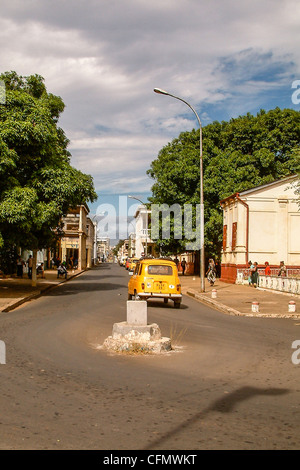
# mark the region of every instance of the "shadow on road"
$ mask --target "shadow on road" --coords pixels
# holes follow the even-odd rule
[[[210,412],[214,412],[227,413],[232,412],[239,403],[246,401],[256,396],[263,395],[272,396],[281,395],[289,393],[289,389],[284,389],[272,388],[262,389],[254,387],[245,386],[238,389],[229,394],[225,397],[223,397],[215,401],[207,408],[197,413],[191,418],[179,425],[175,428],[149,444],[144,450],[154,450],[157,446],[167,448],[164,443],[169,439],[175,435],[180,433],[190,426],[205,418]]]
[[[165,304],[162,299],[155,299],[157,300],[152,299],[154,300],[149,300],[147,301],[147,305],[152,308],[163,308],[174,309],[174,306],[173,301],[170,300],[169,302]],[[181,303],[180,309],[186,309],[189,307]]]
[[[117,290],[121,288],[124,289],[128,288],[122,284],[110,283],[93,282],[89,282],[85,281],[86,282],[75,281],[77,282],[68,283],[61,285],[59,289],[52,289],[42,295],[44,296],[55,297],[59,296],[74,295],[82,293],[82,292],[107,291]]]
[[[96,275],[91,275],[88,273],[85,279],[86,279],[86,282],[90,282],[92,280],[97,280],[101,281],[111,278],[125,278],[122,276],[114,275],[110,275],[106,274],[100,275],[94,276]]]

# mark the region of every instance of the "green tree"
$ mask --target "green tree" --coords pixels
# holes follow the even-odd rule
[[[123,244],[125,240],[124,239],[120,239],[122,240],[119,240],[117,244],[113,249],[113,251],[112,249],[114,255],[117,256],[118,254],[119,249],[120,249]]]
[[[262,110],[255,116],[248,114],[226,122],[214,122],[203,128],[203,172],[205,232],[205,247],[207,256],[219,257],[221,252],[222,232],[222,213],[220,209],[220,201],[231,194],[265,184],[297,172],[299,168],[300,130],[300,112],[290,109],[281,110],[277,108],[268,112]],[[147,173],[154,179],[151,202],[158,204],[165,203],[169,205],[176,203],[181,205],[189,203],[194,205],[200,202],[199,174],[199,130],[181,133],[181,135],[159,151],[158,156],[152,163]],[[171,239],[169,240],[158,240],[159,244],[164,246],[165,252],[172,252],[176,249],[184,249],[185,241]]]
[[[90,201],[94,201],[97,197],[93,185],[92,177],[81,172],[70,165],[70,154],[67,149],[68,140],[64,132],[58,125],[58,120],[65,107],[61,98],[47,92],[43,78],[37,74],[26,77],[19,76],[14,72],[7,72],[0,75],[0,80],[4,81],[6,88],[6,101],[4,105],[0,105],[0,176],[1,180],[0,195],[0,244],[20,246],[34,251],[50,245],[55,236],[54,229],[59,228],[61,218],[69,208]]]

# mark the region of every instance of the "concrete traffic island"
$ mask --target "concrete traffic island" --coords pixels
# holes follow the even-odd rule
[[[112,336],[110,336],[103,342],[103,348],[115,352],[121,352],[145,354],[154,354],[171,351],[172,349],[170,338],[162,337],[160,329],[157,324],[147,324],[147,301],[127,301],[127,321],[113,324]]]

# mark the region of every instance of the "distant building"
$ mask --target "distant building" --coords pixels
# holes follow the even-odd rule
[[[74,209],[70,209],[68,214],[62,219],[63,223],[63,230],[64,234],[59,243],[59,255],[60,259],[68,264],[71,257],[76,261],[79,270],[91,267],[95,263],[94,254],[95,250],[94,246],[95,242],[95,226],[92,220],[88,217],[89,209],[86,205],[80,205]]]
[[[136,253],[136,236],[135,232],[131,232],[129,235],[128,244],[128,257],[135,257]]]
[[[97,243],[97,256],[99,261],[106,261],[107,258],[110,251],[110,239],[106,237],[102,237],[104,238],[98,238]]]
[[[149,236],[150,232],[149,227],[149,216],[151,216],[151,210],[146,210],[146,206],[140,205],[136,211],[134,216],[136,220],[135,223],[135,257],[138,258],[145,255],[151,255],[155,256],[155,252],[154,247],[155,243],[151,240]]]
[[[117,258],[122,265],[128,256],[129,241],[130,240],[126,239],[119,248]]]
[[[229,282],[236,282],[239,273],[248,266],[248,261],[257,262],[262,269],[267,260],[274,271],[279,267],[280,261],[284,261],[288,269],[300,269],[300,213],[294,184],[299,178],[295,175],[239,193],[233,194],[220,202],[223,210],[223,244],[221,264],[221,280]]]

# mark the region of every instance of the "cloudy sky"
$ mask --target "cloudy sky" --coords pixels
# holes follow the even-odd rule
[[[300,79],[300,0],[45,0],[1,0],[0,36],[1,44],[1,72],[15,70],[19,75],[39,74],[44,77],[48,91],[61,96],[67,107],[59,123],[71,141],[72,165],[93,176],[96,189],[100,196],[96,205],[109,201],[110,195],[133,194],[144,200],[151,191],[152,182],[145,173],[161,148],[183,131],[197,127],[195,116],[187,106],[175,99],[153,93],[153,88],[160,87],[186,100],[197,110],[203,126],[215,120],[226,120],[248,112],[255,114],[262,108],[267,110],[275,107],[300,109],[300,105],[292,102],[292,82]]]

